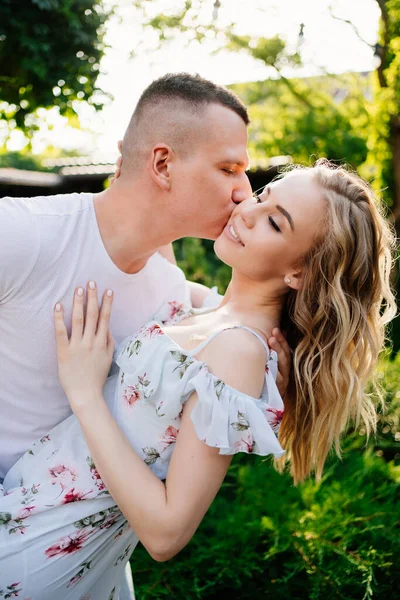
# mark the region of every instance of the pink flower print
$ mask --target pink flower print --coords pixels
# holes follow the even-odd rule
[[[85,496],[87,496],[93,491],[91,490],[87,491],[89,492],[83,493],[82,491],[78,490],[75,491],[75,488],[73,488],[68,492],[66,493],[61,503],[66,504],[71,502],[80,501],[85,499]]]
[[[91,474],[96,486],[99,491],[104,491],[105,489],[105,485],[91,457],[89,455],[86,460],[89,466]]]
[[[251,434],[249,430],[248,433],[247,438],[242,438],[237,442],[236,442],[234,446],[236,450],[236,451],[241,452],[252,453],[254,450],[255,444]]]
[[[123,394],[123,401],[129,406],[134,406],[136,402],[140,401],[142,396],[141,392],[136,387],[132,386],[127,386]]]
[[[175,427],[171,426],[169,426],[165,431],[161,438],[161,443],[165,445],[164,451],[171,445],[175,443],[179,432]]]
[[[90,600],[91,598],[91,593],[89,593],[91,592],[87,593],[83,596],[81,596],[79,600]]]
[[[267,413],[267,419],[273,430],[276,434],[278,431],[284,414],[284,410],[274,409],[276,408],[271,407],[267,407],[266,411]]]
[[[184,304],[176,301],[169,301],[168,304],[170,308],[169,317],[170,320],[175,319],[173,318],[179,317],[185,314],[184,308]]]
[[[91,535],[90,531],[81,530],[69,536],[65,536],[53,545],[48,548],[45,552],[46,556],[49,558],[60,555],[68,555],[73,553],[83,548],[84,544]]]
[[[72,482],[74,482],[77,478],[77,473],[71,468],[65,465],[61,464],[49,469],[49,473],[52,480],[52,485],[59,483],[63,490]]]
[[[79,571],[71,578],[67,586],[67,588],[69,588],[73,586],[79,581],[80,581],[86,572],[86,571],[90,569],[91,563],[91,561],[81,563]],[[88,595],[90,598],[90,593]]]
[[[143,329],[143,334],[142,332],[143,337],[150,338],[156,337],[164,334],[163,333],[163,332],[158,324],[154,323],[154,324],[147,326]]]
[[[73,586],[76,583],[81,580],[83,573],[80,573],[79,571],[79,573],[71,578],[67,586],[67,588],[69,588]]]
[[[119,517],[118,513],[113,515],[108,515],[106,519],[104,521],[100,526],[99,529],[108,529],[112,526],[118,521]]]
[[[40,440],[40,443],[44,443],[48,441],[50,441],[50,436],[48,435],[43,436]]]
[[[34,511],[36,507],[35,505],[30,505],[32,506],[24,506],[24,507],[21,511],[18,517],[20,519],[24,519],[28,517]]]

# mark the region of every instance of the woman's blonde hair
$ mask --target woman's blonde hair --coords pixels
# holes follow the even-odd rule
[[[367,433],[374,431],[376,424],[376,411],[374,403],[365,392],[365,384],[370,380],[385,338],[385,326],[395,315],[395,302],[389,281],[395,237],[368,184],[343,167],[336,167],[323,158],[309,169],[321,189],[328,206],[326,222],[319,238],[303,259],[303,285],[299,291],[289,293],[281,327],[287,331],[287,339],[293,351],[292,373],[288,396],[285,400],[285,412],[279,436],[280,442],[287,452],[295,482],[301,481],[313,471],[319,480],[328,453],[333,446],[340,456],[340,436],[350,423],[358,425],[362,422]]]

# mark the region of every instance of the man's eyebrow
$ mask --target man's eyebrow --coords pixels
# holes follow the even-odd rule
[[[276,207],[287,219],[289,223],[292,230],[293,232],[294,230],[294,224],[291,216],[284,208],[279,205],[276,205]]]
[[[248,166],[246,162],[229,159],[226,160],[224,160],[220,161],[220,164],[227,164],[234,165],[240,167],[245,167],[247,170]]]

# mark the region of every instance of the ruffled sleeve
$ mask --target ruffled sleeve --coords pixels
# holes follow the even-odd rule
[[[220,454],[230,455],[242,452],[266,456],[271,454],[278,458],[284,453],[277,436],[284,409],[275,381],[277,366],[276,354],[270,352],[266,368],[265,385],[260,398],[251,397],[226,384],[211,373],[205,363],[195,358],[181,348],[165,334],[159,324],[151,322],[120,347],[117,362],[120,369],[120,390],[116,396],[119,407],[119,423],[124,431],[129,429],[133,443],[152,452],[152,469],[162,464],[166,468],[174,444],[166,441],[166,432],[179,431],[183,407],[193,393],[197,393],[197,400],[191,413],[191,419],[198,438],[208,446],[218,448]]]
[[[278,457],[285,453],[277,438],[277,432],[284,408],[283,403],[272,377],[267,377],[269,385],[264,388],[265,392],[262,398],[258,399],[246,395],[230,387],[210,373],[207,369],[203,368],[188,383],[186,394],[196,391],[198,400],[191,414],[191,418],[197,435],[201,441],[210,446],[219,448],[219,454],[235,454],[239,452],[252,453],[265,456],[271,454]]]

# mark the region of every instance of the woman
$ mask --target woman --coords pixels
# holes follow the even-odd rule
[[[56,305],[55,314],[60,378],[75,414],[44,437],[11,470],[4,481],[5,495],[0,501],[3,523],[0,556],[0,582],[9,581],[8,588],[35,599],[63,598],[102,600],[118,597],[118,582],[128,557],[139,539],[156,560],[167,560],[188,543],[219,489],[234,453],[241,451],[279,457],[285,450],[296,483],[313,472],[320,478],[326,457],[332,445],[339,451],[340,435],[350,421],[361,422],[371,431],[375,423],[374,405],[362,393],[384,342],[384,325],[394,316],[394,302],[389,287],[391,232],[375,205],[368,185],[342,168],[331,168],[327,162],[319,162],[315,167],[294,171],[265,188],[262,194],[239,204],[215,245],[216,254],[234,269],[228,292],[218,310],[186,316],[178,313],[175,326],[164,326],[161,319],[150,323],[118,347],[115,358],[120,371],[106,380],[113,354],[113,344],[108,328],[113,291],[105,293],[99,314],[95,283],[88,284],[86,313],[83,288],[75,292],[71,337],[66,332],[61,305]],[[285,411],[274,380],[277,369],[276,356],[265,343],[275,326],[284,327],[294,353],[290,387]]]

